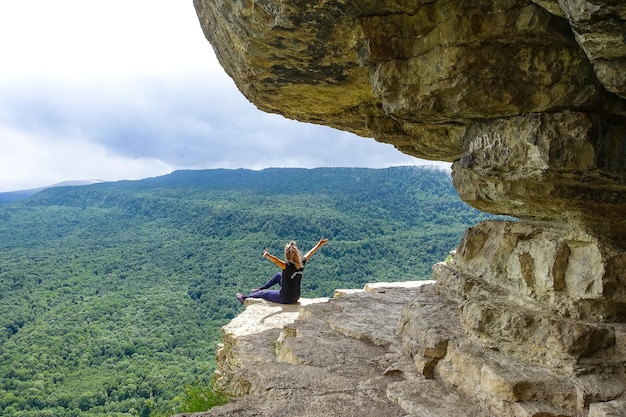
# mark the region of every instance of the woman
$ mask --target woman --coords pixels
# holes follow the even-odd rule
[[[237,292],[236,297],[243,305],[246,298],[261,298],[272,302],[284,304],[292,304],[297,302],[300,297],[300,286],[305,264],[310,257],[321,247],[328,243],[328,238],[323,238],[302,258],[294,240],[285,246],[285,261],[269,253],[267,248],[264,250],[263,257],[267,258],[279,267],[282,271],[277,273],[263,286],[254,290],[251,294],[245,295]],[[277,284],[281,286],[280,290],[272,290],[268,289]]]

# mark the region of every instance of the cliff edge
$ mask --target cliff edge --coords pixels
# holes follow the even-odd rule
[[[281,305],[253,299],[246,300],[246,310],[223,328],[223,342],[218,349],[218,385],[236,398],[226,405],[214,408],[205,413],[185,414],[179,416],[211,417],[235,415],[240,416],[359,416],[363,417],[404,416],[408,413],[417,413],[424,408],[414,395],[431,404],[437,401],[442,415],[480,415],[476,408],[441,387],[430,387],[421,384],[438,384],[425,378],[416,370],[412,358],[402,346],[398,324],[405,306],[417,302],[435,306],[437,298],[431,287],[432,281],[367,284],[364,290],[337,290],[334,299],[302,299],[299,305]]]
[[[557,315],[530,317],[522,310],[509,305],[506,314],[472,305],[462,293],[486,291],[468,277],[457,276],[450,264],[438,263],[434,268],[438,283],[430,281],[367,284],[363,290],[337,290],[333,299],[303,299],[297,305],[281,305],[254,299],[246,300],[246,310],[223,328],[223,338],[217,352],[217,386],[233,397],[230,403],[202,413],[181,414],[177,417],[266,416],[301,416],[314,417],[339,416],[490,417],[494,416],[555,417],[617,417],[626,413],[626,402],[623,397],[626,379],[622,373],[603,368],[599,371],[597,358],[588,362],[588,368],[574,373],[576,358],[607,350],[603,356],[622,363],[626,357],[626,326],[610,326],[564,320]],[[510,326],[511,321],[525,321],[527,344],[485,345],[484,340],[468,336],[461,322],[472,322],[486,333],[506,335],[520,326]],[[536,334],[534,321],[550,321],[551,334]],[[560,359],[568,356],[572,369],[564,370]],[[486,305],[505,301],[496,297]]]

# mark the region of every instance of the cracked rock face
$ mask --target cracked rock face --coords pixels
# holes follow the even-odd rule
[[[418,285],[383,289],[382,292],[370,291],[353,291],[332,299],[302,299],[298,305],[281,305],[248,298],[245,311],[224,328],[223,344],[219,347],[217,383],[228,393],[239,397],[225,406],[212,409],[197,417],[242,416],[318,416],[401,417],[407,414],[398,403],[389,399],[387,392],[389,386],[403,381],[406,376],[418,377],[407,354],[398,348],[395,325],[403,308],[419,291]],[[398,399],[405,396],[397,392]]]
[[[467,230],[452,264],[435,267],[437,303],[414,302],[400,319],[400,346],[412,359],[414,367],[423,378],[437,381],[440,393],[418,403],[402,393],[415,393],[424,388],[424,380],[404,381],[388,389],[388,395],[421,415],[438,415],[432,403],[444,396],[470,398],[491,416],[595,416],[626,415],[623,378],[625,370],[626,276],[626,3],[622,0],[395,0],[194,0],[199,20],[223,67],[244,95],[260,109],[297,120],[331,126],[394,145],[400,151],[422,158],[452,162],[452,180],[462,200],[483,211],[516,217],[518,222],[488,222]],[[444,320],[447,311],[455,321]]]
[[[613,242],[616,246],[624,247],[626,228],[626,129],[626,119],[581,112],[566,111],[554,113],[535,113],[503,119],[475,123],[466,131],[463,155],[453,165],[453,178],[457,191],[466,202],[484,211],[515,216],[519,218],[579,228]]]

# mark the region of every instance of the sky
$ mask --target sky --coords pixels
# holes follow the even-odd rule
[[[302,123],[259,111],[241,94],[219,64],[201,29],[191,0],[0,0],[0,192],[37,188],[65,181],[139,179],[167,174],[178,169],[301,167],[343,166],[380,168],[398,165],[437,164],[404,155],[392,146],[326,127]],[[295,143],[302,150],[296,154],[289,153]]]

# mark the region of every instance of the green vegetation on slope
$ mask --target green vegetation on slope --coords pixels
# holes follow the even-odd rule
[[[303,297],[332,296],[334,289],[360,287],[367,282],[430,279],[432,264],[442,260],[457,244],[465,228],[487,217],[460,201],[446,172],[410,167],[379,170],[353,168],[181,171],[162,177],[145,180],[46,189],[27,200],[0,206],[0,408],[5,416],[92,416],[151,415],[183,411],[180,398],[210,384],[220,328],[242,310],[233,293],[259,286],[275,272],[275,266],[260,257],[265,246],[278,255],[285,243],[294,238],[305,252],[324,235],[331,240],[308,264],[303,282]]]

